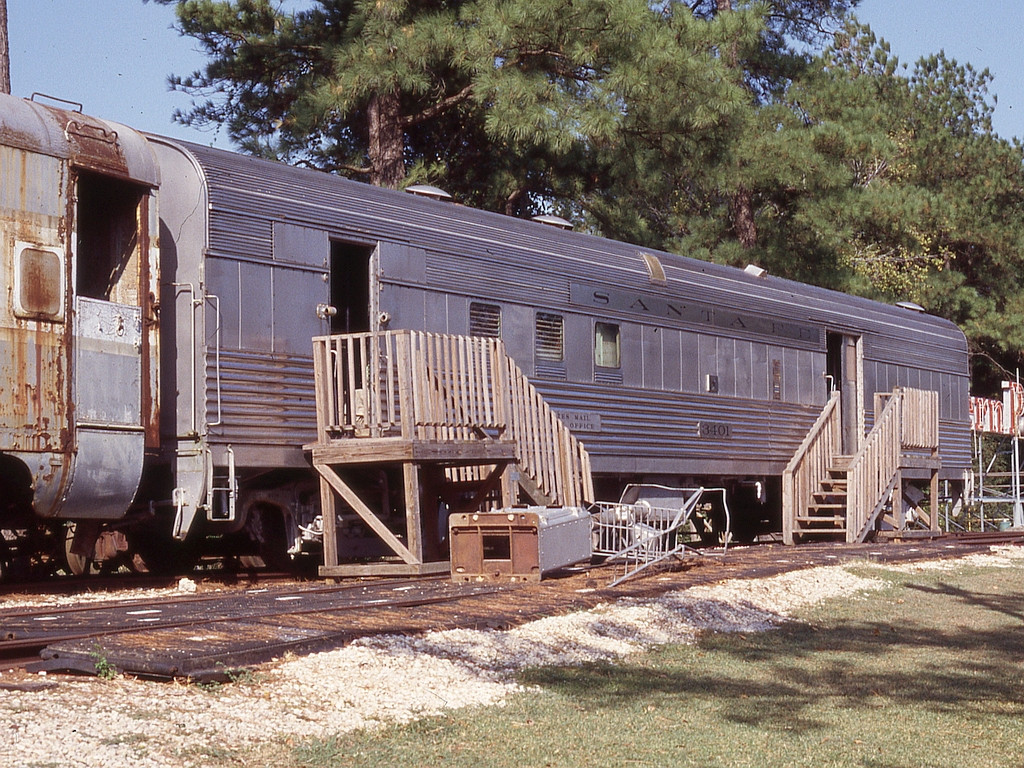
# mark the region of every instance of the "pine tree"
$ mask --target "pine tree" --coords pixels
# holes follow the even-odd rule
[[[645,104],[676,98],[691,110],[679,127],[708,126],[723,119],[741,103],[741,95],[714,55],[727,26],[695,18],[685,6],[670,3],[658,8],[638,0],[320,0],[309,10],[288,14],[270,0],[156,0],[176,7],[181,33],[197,38],[211,59],[204,70],[171,83],[199,99],[195,106],[177,118],[191,125],[220,124],[245,151],[315,166],[391,187],[417,179],[443,184],[465,202],[521,215],[539,207],[570,207],[602,184],[604,166],[623,144],[624,132],[643,130],[632,115],[652,111]],[[736,14],[749,25],[752,14]]]

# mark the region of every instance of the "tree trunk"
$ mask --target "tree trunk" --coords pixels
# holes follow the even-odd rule
[[[0,92],[7,94],[11,94],[10,63],[8,33],[8,23],[7,0],[0,0]]]
[[[730,213],[734,232],[743,249],[749,249],[755,247],[757,243],[757,231],[753,208],[753,197],[751,191],[741,185],[731,197],[730,202]],[[723,52],[723,57],[727,65],[734,69],[738,67],[738,53],[737,46],[734,41]],[[717,0],[716,7],[719,14],[732,12],[732,0]]]
[[[730,211],[733,223],[733,228],[739,242],[744,249],[749,249],[755,247],[757,243],[757,229],[754,215],[752,193],[744,187],[740,187],[733,195],[730,202]]]
[[[405,176],[404,153],[404,136],[399,98],[397,94],[378,94],[372,97],[368,108],[369,128],[369,160],[371,168],[370,181],[375,185],[396,189]]]

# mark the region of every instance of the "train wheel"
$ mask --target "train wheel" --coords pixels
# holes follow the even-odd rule
[[[99,568],[92,558],[72,552],[72,546],[74,539],[76,528],[76,523],[68,523],[65,530],[64,553],[65,563],[69,572],[75,576],[80,576],[99,573]]]

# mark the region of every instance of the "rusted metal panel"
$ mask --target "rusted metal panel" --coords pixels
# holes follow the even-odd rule
[[[12,148],[1,149],[4,170],[17,169],[15,174],[0,173],[0,274],[4,274],[7,300],[0,303],[0,450],[19,452],[61,453],[71,449],[68,427],[69,380],[67,376],[70,267],[65,258],[68,227],[63,203],[67,182],[66,166],[56,159]]]

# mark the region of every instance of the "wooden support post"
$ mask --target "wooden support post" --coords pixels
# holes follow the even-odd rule
[[[323,545],[325,566],[329,567],[338,566],[337,530],[334,492],[327,480],[321,474],[320,481],[320,487],[321,509],[324,533],[324,541]]]
[[[797,513],[798,503],[793,472],[787,470],[783,475],[782,510],[783,542],[787,545],[794,545],[794,541],[795,517]]]
[[[413,462],[404,462],[403,467],[404,489],[406,512],[407,539],[411,555],[414,559],[408,562],[422,563],[424,554],[420,492],[419,471],[418,465]]]

